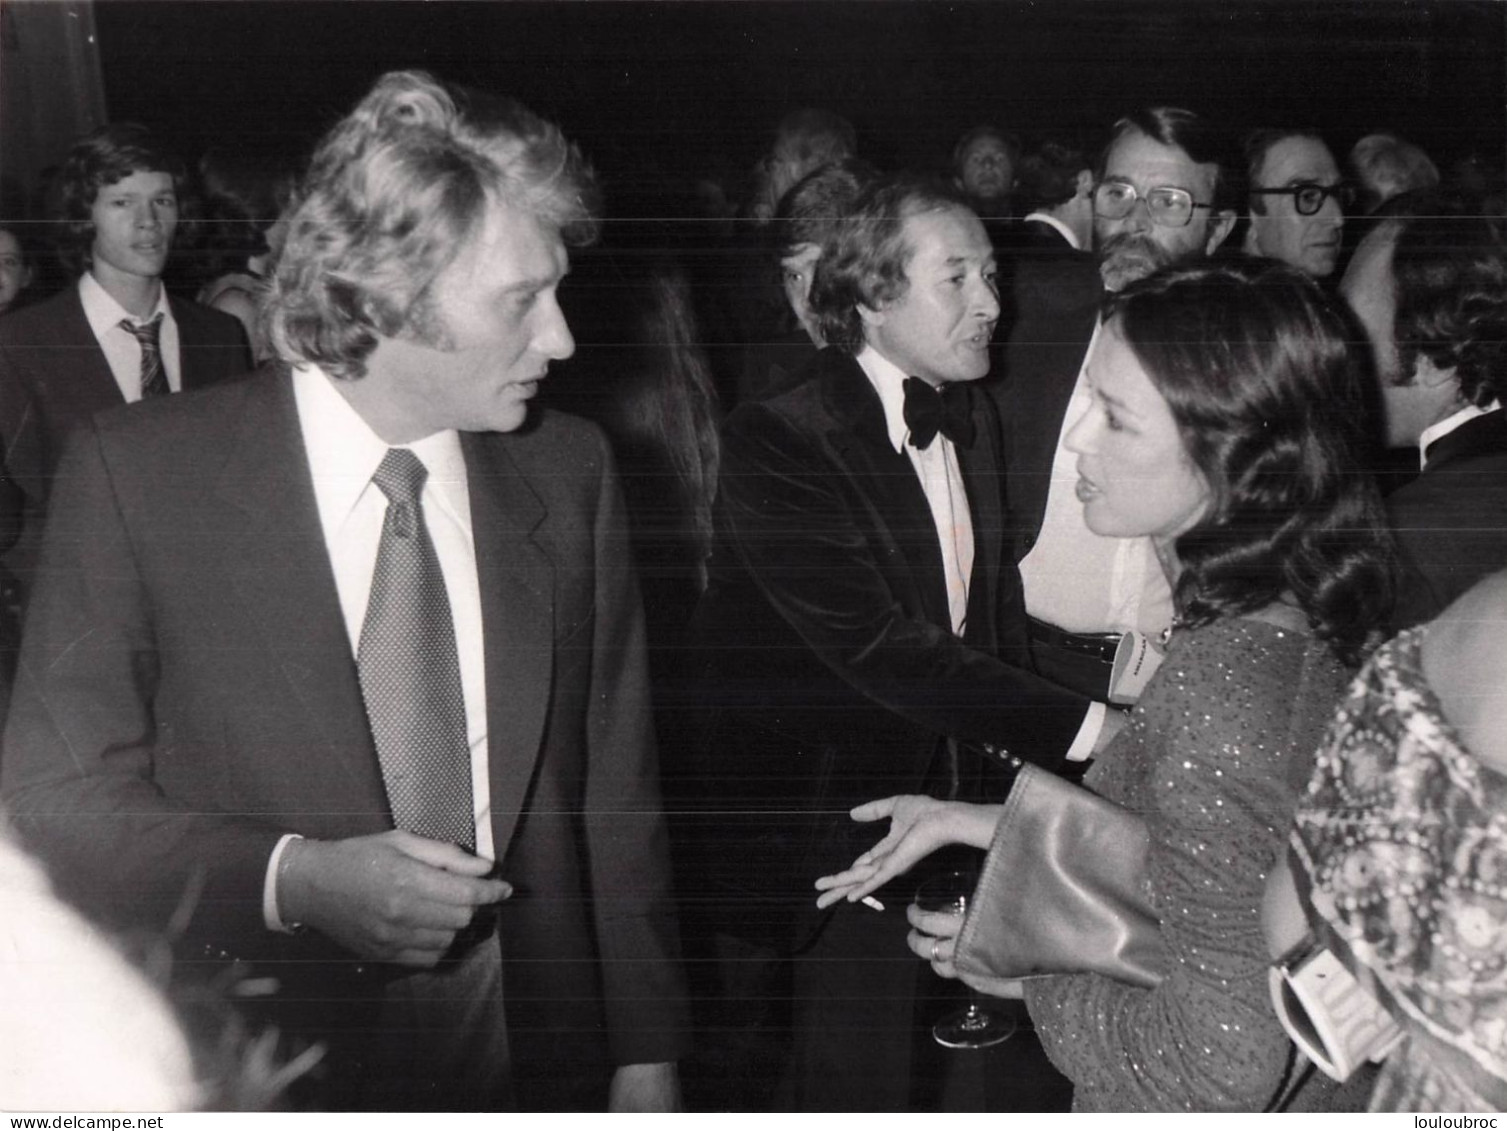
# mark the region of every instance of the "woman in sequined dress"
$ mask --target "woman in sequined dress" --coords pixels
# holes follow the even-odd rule
[[[1401,1041],[1386,1057],[1370,1105],[1372,1111],[1507,1111],[1507,575],[1506,571],[1481,582],[1431,623],[1406,632],[1377,650],[1340,707],[1300,805],[1290,844],[1293,871],[1278,868],[1269,887],[1266,928],[1275,953],[1324,946],[1357,978],[1357,990],[1401,1030]],[[1305,896],[1299,904],[1292,873]]]
[[[1333,705],[1389,609],[1392,587],[1390,554],[1379,498],[1369,478],[1353,474],[1364,449],[1364,374],[1346,348],[1346,320],[1316,285],[1286,269],[1259,263],[1163,271],[1113,297],[1086,369],[1094,403],[1066,440],[1078,458],[1078,492],[1090,530],[1115,537],[1150,536],[1173,586],[1178,617],[1165,657],[1122,732],[1087,774],[1085,785],[1146,817],[1151,841],[1145,882],[1165,947],[1164,978],[1151,990],[1088,973],[1032,979],[1023,994],[1047,1054],[1074,1083],[1075,1110],[1263,1110],[1284,1090],[1291,1047],[1267,1000],[1267,956],[1259,919],[1262,893]],[[861,897],[945,842],[989,848],[1000,809],[910,797],[885,799],[854,811],[856,820],[891,819],[889,834],[847,872],[818,882],[825,899]],[[956,920],[912,909],[911,948],[951,977]],[[1299,1090],[1293,1108],[1335,1105],[1334,1085],[1323,1079]],[[992,901],[1009,909],[1008,896],[980,890],[975,915]]]

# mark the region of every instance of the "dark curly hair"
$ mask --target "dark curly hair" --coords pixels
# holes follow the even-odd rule
[[[791,255],[807,244],[823,245],[836,223],[848,210],[865,186],[879,176],[873,166],[859,158],[849,158],[821,167],[806,176],[785,193],[777,207],[773,226],[772,245],[776,259]]]
[[[124,121],[101,126],[76,141],[63,161],[59,174],[57,206],[60,212],[56,236],[58,256],[69,270],[79,274],[88,267],[94,238],[92,209],[99,191],[138,172],[164,172],[171,176],[179,204],[178,223],[194,219],[195,203],[188,191],[187,169],[181,160],[161,145],[146,126]]]
[[[1482,409],[1507,394],[1507,249],[1499,222],[1472,212],[1461,202],[1429,193],[1415,193],[1391,201],[1384,224],[1396,227],[1392,266],[1396,303],[1393,337],[1397,345],[1400,383],[1411,382],[1420,355],[1442,370],[1454,369],[1463,401]]]
[[[1106,311],[1170,407],[1188,457],[1209,485],[1214,500],[1207,515],[1174,544],[1182,569],[1174,594],[1180,623],[1195,625],[1256,610],[1291,593],[1319,637],[1347,664],[1357,665],[1389,617],[1394,593],[1393,552],[1378,488],[1363,470],[1369,443],[1366,371],[1346,345],[1355,334],[1342,307],[1300,272],[1271,261],[1257,260],[1161,271],[1111,297]]]
[[[904,173],[878,178],[861,192],[845,217],[831,229],[815,271],[809,303],[826,343],[855,356],[865,343],[860,305],[876,310],[904,295],[908,286],[906,270],[915,249],[904,240],[904,223],[909,216],[952,208],[969,209],[959,192],[938,179]]]

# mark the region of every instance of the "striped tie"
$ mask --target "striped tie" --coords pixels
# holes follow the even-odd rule
[[[125,318],[119,325],[136,338],[141,348],[140,382],[142,399],[169,394],[170,389],[162,359],[159,341],[160,328],[163,316],[160,312],[150,322],[138,325]]]

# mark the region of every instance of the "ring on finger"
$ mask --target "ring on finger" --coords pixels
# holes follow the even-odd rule
[[[930,960],[935,963],[940,961],[938,950],[940,945],[941,939],[933,939],[930,950]]]

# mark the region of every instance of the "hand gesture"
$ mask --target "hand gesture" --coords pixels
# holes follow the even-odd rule
[[[337,841],[293,840],[285,850],[277,879],[279,911],[285,921],[301,923],[320,931],[364,958],[416,967],[433,967],[449,948],[457,933],[469,925],[478,907],[496,903],[513,894],[509,883],[485,878],[493,863],[452,844],[427,839],[398,829],[386,833]]]
[[[889,832],[875,846],[857,858],[848,870],[816,880],[816,888],[824,893],[817,900],[818,907],[825,908],[843,899],[856,902],[906,871],[935,850],[953,842],[987,849],[1002,807],[942,801],[927,796],[900,795],[857,806],[849,815],[856,821],[864,822],[890,818]]]

